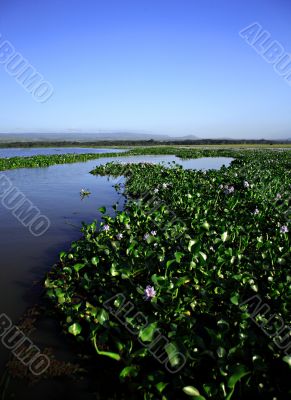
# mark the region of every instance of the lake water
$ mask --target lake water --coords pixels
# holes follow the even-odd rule
[[[127,149],[121,149],[109,148],[103,149],[105,148],[83,148],[71,147],[73,148],[67,147],[59,147],[53,148],[0,148],[0,158],[23,157],[28,157],[38,155],[46,155],[69,154],[82,154],[93,153],[95,154],[115,152],[123,152]]]
[[[99,207],[106,206],[109,212],[113,212],[111,206],[118,201],[121,209],[123,205],[123,199],[112,186],[118,182],[122,182],[123,178],[116,179],[91,175],[89,172],[98,165],[113,161],[132,162],[175,162],[187,168],[198,169],[218,169],[223,165],[228,166],[232,160],[228,158],[205,158],[183,161],[173,156],[141,156],[113,158],[104,158],[82,163],[51,166],[46,168],[20,169],[0,172],[10,179],[13,185],[25,195],[50,221],[50,227],[46,233],[38,238],[34,236],[0,202],[0,296],[0,313],[6,313],[15,324],[28,306],[37,303],[40,295],[35,282],[42,280],[45,274],[58,259],[59,251],[68,249],[72,241],[76,240],[81,236],[80,229],[82,222],[91,222],[95,219],[100,219]],[[45,323],[40,329],[35,340],[45,348],[48,344],[58,353],[68,354],[67,343],[61,335],[57,335],[58,328],[54,322],[50,321]],[[0,343],[0,369],[3,368],[9,354]],[[79,193],[82,188],[90,190],[91,195],[82,200]],[[38,398],[37,389],[30,394],[31,399]],[[47,398],[59,398],[53,396],[47,388]],[[60,397],[63,390],[69,391],[62,385],[59,392]],[[56,390],[56,382],[51,387]]]

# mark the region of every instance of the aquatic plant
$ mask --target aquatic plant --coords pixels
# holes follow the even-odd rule
[[[129,398],[160,399],[185,399],[191,397],[197,399],[284,399],[290,396],[290,310],[290,249],[289,234],[290,196],[290,152],[258,151],[238,151],[230,167],[218,170],[200,171],[185,170],[178,165],[122,164],[112,162],[98,167],[91,173],[100,175],[127,176],[124,192],[126,199],[125,209],[110,217],[102,207],[103,220],[99,228],[96,222],[83,226],[83,237],[74,243],[69,251],[61,253],[59,262],[48,275],[45,284],[47,295],[52,302],[65,331],[81,343],[87,342],[96,353],[97,363],[106,357],[112,360],[112,366]],[[175,153],[184,158],[217,154],[189,149],[175,149]],[[159,153],[160,149],[146,149],[145,152]],[[158,344],[161,336],[166,344]],[[220,153],[230,156],[230,151]],[[260,307],[267,302],[268,308]]]
[[[80,191],[80,195],[81,199],[85,199],[84,198],[89,196],[91,193],[89,190],[90,189],[81,189]]]

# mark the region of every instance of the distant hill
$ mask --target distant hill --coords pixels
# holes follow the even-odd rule
[[[114,145],[129,145],[180,144],[184,145],[193,144],[279,144],[290,144],[291,139],[278,139],[274,140],[258,139],[235,139],[223,137],[217,138],[202,138],[192,135],[179,136],[174,137],[169,135],[140,133],[122,132],[84,133],[65,133],[0,133],[0,147],[13,147],[13,145],[21,147],[33,147],[49,145],[58,146],[64,146],[93,145],[97,146]]]
[[[80,142],[97,141],[105,141],[103,140],[113,141],[122,140],[131,141],[135,140],[140,141],[155,140],[153,141],[194,140],[200,139],[197,136],[191,135],[180,137],[174,137],[167,135],[150,134],[142,133],[116,132],[109,132],[107,133],[46,133],[16,133],[4,133],[0,134],[0,142],[17,142],[28,141],[33,142],[46,141],[76,141]]]

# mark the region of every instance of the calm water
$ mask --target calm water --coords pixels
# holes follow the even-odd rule
[[[54,148],[0,148],[0,158],[23,157],[33,156],[38,155],[44,155],[67,154],[79,154],[96,153],[98,154],[103,153],[118,152],[122,152],[127,151],[124,149],[120,150],[112,148],[103,149],[101,148],[83,148],[71,147],[73,148],[65,147],[58,147]]]
[[[182,161],[174,156],[137,156],[135,157],[105,158],[82,163],[53,166],[45,168],[11,170],[0,173],[6,175],[12,182],[43,214],[49,218],[51,225],[48,231],[42,237],[34,237],[0,202],[0,306],[0,313],[6,313],[15,324],[27,307],[32,305],[38,301],[39,293],[34,283],[42,279],[45,274],[58,259],[58,254],[61,250],[68,249],[71,242],[80,238],[80,229],[82,221],[91,222],[95,219],[101,219],[97,209],[102,206],[106,206],[109,212],[113,212],[111,206],[118,201],[123,207],[123,199],[116,192],[112,186],[124,179],[93,176],[89,172],[97,165],[112,161],[133,162],[170,162],[175,161],[186,168],[201,169],[217,169],[224,165],[228,166],[232,160],[228,158],[206,158]],[[67,345],[66,341],[56,335],[57,329],[51,321],[40,328],[36,341],[44,347],[48,345],[53,346],[57,353],[69,353],[65,350]],[[0,371],[7,359],[8,354],[0,343]],[[81,188],[90,189],[91,195],[81,200],[80,195]],[[38,398],[32,392],[30,399]]]

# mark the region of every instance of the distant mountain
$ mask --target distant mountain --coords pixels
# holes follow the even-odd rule
[[[156,141],[191,140],[195,140],[199,139],[197,136],[191,135],[180,137],[174,137],[167,135],[152,134],[140,133],[120,132],[96,133],[77,133],[72,133],[10,133],[12,134],[6,133],[0,134],[0,142],[17,142],[30,141],[34,142],[45,141],[77,141],[81,142],[88,141],[101,141],[107,140],[111,141],[118,140],[132,140],[145,141],[152,140]]]
[[[199,141],[203,143],[208,142],[228,141],[231,142],[274,142],[291,142],[291,138],[285,139],[248,139],[240,138],[235,139],[228,137],[220,137],[202,138],[194,135],[174,136],[159,134],[138,133],[126,132],[117,132],[81,133],[71,131],[73,132],[55,133],[0,133],[0,144],[10,143],[19,142],[19,143],[30,142],[36,144],[42,142],[75,142],[80,143],[84,142],[113,141],[153,141],[157,142],[190,141]]]

